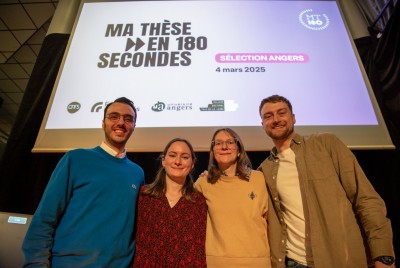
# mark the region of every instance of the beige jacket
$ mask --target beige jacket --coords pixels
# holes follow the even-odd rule
[[[296,134],[291,143],[291,149],[295,152],[306,222],[306,246],[307,256],[313,260],[315,267],[340,267],[365,268],[368,264],[372,265],[371,259],[380,256],[394,256],[392,244],[392,234],[391,223],[386,217],[386,208],[383,201],[368,180],[351,151],[335,136],[330,134],[321,134],[304,137]],[[276,156],[277,152],[275,147],[268,158],[258,167],[264,174],[268,188],[270,206],[268,213],[269,235],[273,267],[284,267],[287,236],[286,226],[283,218],[275,180],[279,165],[279,160]]]

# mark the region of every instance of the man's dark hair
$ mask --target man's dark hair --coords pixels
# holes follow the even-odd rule
[[[273,95],[263,99],[260,104],[259,108],[259,112],[260,116],[262,116],[261,113],[262,107],[267,103],[274,103],[283,102],[287,104],[291,112],[292,113],[293,113],[292,106],[289,100],[286,98],[282,96],[278,95]]]
[[[104,115],[103,120],[104,120],[108,109],[111,104],[116,103],[123,103],[129,105],[133,110],[135,114],[134,119],[135,123],[136,122],[137,116],[137,111],[135,107],[133,102],[129,99],[125,97],[122,97],[118,98],[112,102],[108,103],[104,110]]]

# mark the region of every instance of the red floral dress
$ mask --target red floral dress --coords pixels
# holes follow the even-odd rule
[[[173,208],[170,207],[166,197],[160,198],[156,198],[141,194],[139,195],[138,206],[136,242],[136,246],[133,267],[206,267],[205,244],[207,213],[207,206],[204,198],[201,193],[196,192],[193,196],[194,204],[182,197]]]

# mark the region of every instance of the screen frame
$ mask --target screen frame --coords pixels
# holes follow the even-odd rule
[[[353,40],[350,35],[348,26],[340,4],[336,0],[347,34],[355,55],[359,68],[366,85],[368,93],[379,125],[357,126],[311,126],[295,125],[295,131],[303,135],[309,135],[315,133],[331,132],[336,135],[351,149],[395,149],[377,102],[368,78]],[[98,129],[80,129],[79,131],[68,129],[45,129],[46,124],[56,91],[68,53],[81,13],[83,7],[86,3],[105,2],[122,2],[120,1],[82,1],[81,2],[68,43],[46,111],[32,152],[36,153],[49,152],[65,152],[77,148],[84,148],[93,147],[100,144],[104,137],[104,132],[101,128],[101,120]],[[178,136],[182,138],[186,138],[191,141],[196,151],[208,151],[210,144],[212,133],[220,127],[192,127],[174,128],[155,128],[137,127],[134,132],[131,138],[126,145],[127,152],[159,152],[168,141]],[[242,138],[248,151],[261,151],[270,150],[274,147],[271,139],[267,137],[261,125],[261,117],[260,120],[260,125],[256,127],[228,126],[222,126],[233,128]],[[370,136],[379,137],[375,142],[370,140]],[[75,141],[71,147],[71,140]],[[294,107],[294,113],[296,113],[296,107]],[[140,111],[138,115],[140,121]],[[157,145],[153,142],[158,141]],[[368,136],[364,135],[369,132]]]

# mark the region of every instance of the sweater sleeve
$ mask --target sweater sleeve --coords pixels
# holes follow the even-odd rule
[[[194,185],[195,189],[199,192],[203,194],[204,192],[203,186],[204,182],[205,181],[207,177],[205,176],[200,176],[196,181]]]
[[[70,198],[72,190],[71,182],[69,177],[70,171],[70,156],[68,153],[60,160],[51,177],[30,225],[22,245],[22,250],[25,258],[23,267],[51,267],[50,261],[54,236],[56,229]]]
[[[325,137],[331,141],[326,142],[330,148],[331,154],[342,185],[348,198],[352,204],[355,213],[360,220],[362,226],[367,238],[372,258],[380,256],[394,256],[392,244],[392,230],[390,221],[386,216],[386,207],[382,199],[372,186],[352,152],[336,137],[332,135]]]

